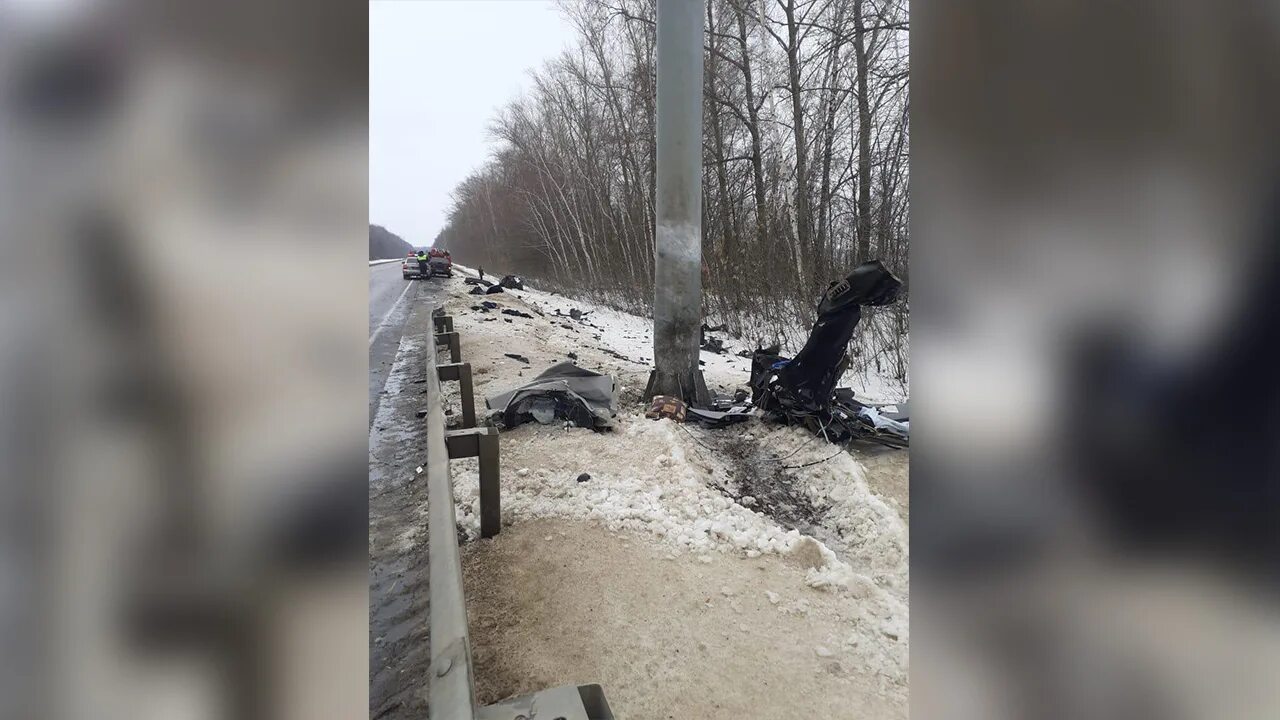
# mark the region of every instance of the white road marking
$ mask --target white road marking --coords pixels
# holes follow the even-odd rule
[[[404,290],[392,306],[383,317],[369,338],[369,345],[372,345],[385,327],[388,319],[400,304],[407,293],[415,281],[409,281],[406,285]]]

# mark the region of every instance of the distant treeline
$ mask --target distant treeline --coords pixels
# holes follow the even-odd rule
[[[380,225],[369,225],[369,259],[373,260],[405,257],[413,248],[409,243]]]

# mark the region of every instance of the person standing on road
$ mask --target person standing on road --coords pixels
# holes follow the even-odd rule
[[[428,257],[425,251],[419,250],[416,256],[419,267],[419,272],[421,277],[429,277]]]
[[[480,280],[484,280],[484,271],[482,266],[479,266],[478,269],[479,274],[479,278]]]

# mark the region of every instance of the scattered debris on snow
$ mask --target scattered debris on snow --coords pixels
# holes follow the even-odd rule
[[[759,465],[768,482],[784,486],[813,511],[795,523],[776,516],[778,499],[761,486],[745,485],[739,460],[707,447],[708,431],[677,424],[670,419],[646,420],[634,406],[614,417],[614,433],[600,434],[581,427],[531,424],[502,432],[503,461],[528,466],[502,478],[503,524],[538,518],[560,518],[591,522],[608,530],[642,533],[668,549],[660,557],[674,562],[687,552],[697,562],[711,565],[721,553],[755,558],[767,553],[785,557],[803,570],[805,585],[797,593],[842,592],[858,599],[863,616],[848,626],[848,639],[822,645],[831,655],[857,647],[861,656],[875,652],[893,677],[905,673],[908,638],[907,594],[909,589],[907,531],[898,511],[870,490],[859,462],[846,452],[832,455],[833,447],[800,428],[754,425],[736,437],[771,454],[771,464]],[[526,289],[510,291],[508,299],[524,303],[547,320],[510,328],[482,324],[474,314],[472,343],[505,342],[514,333],[538,332],[537,345],[523,351],[535,362],[583,356],[582,365],[617,374],[633,386],[638,371],[610,362],[608,357],[644,366],[653,361],[650,320],[584,302]],[[478,537],[478,490],[475,459],[452,461],[460,529],[470,538]],[[707,381],[734,388],[749,378],[750,360],[733,354],[737,347],[723,342],[724,353],[705,353]],[[807,616],[812,610],[807,599],[769,591],[764,596],[779,614]],[[515,369],[508,363],[490,382],[510,382]],[[731,607],[738,597],[727,585],[721,589]],[[532,315],[505,308],[505,315],[534,319]],[[585,336],[598,330],[597,343]],[[710,597],[697,603],[712,608]]]
[[[559,335],[577,341],[571,333],[580,328],[598,331],[599,350],[612,357],[631,363],[646,365],[652,363],[652,319],[622,311],[582,298],[571,298],[529,287],[526,283],[522,290],[508,290],[511,294],[538,312],[567,320],[577,311],[576,324],[553,325],[567,331]],[[743,339],[718,338],[720,348],[728,352],[703,352],[703,371],[709,384],[732,386],[744,384],[750,376],[750,356],[755,346]],[[850,371],[840,378],[838,385],[852,387],[860,400],[870,403],[889,403],[905,399],[903,383],[889,376],[865,375]],[[710,333],[727,334],[723,325],[708,326],[704,333],[711,337]],[[800,345],[783,344],[781,352],[792,354],[800,350]],[[801,342],[807,333],[802,330],[796,335]]]

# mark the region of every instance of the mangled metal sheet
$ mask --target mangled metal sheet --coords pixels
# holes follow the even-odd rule
[[[593,372],[568,362],[561,362],[547,369],[530,382],[517,388],[485,398],[488,409],[501,412],[500,421],[504,427],[514,427],[531,420],[544,424],[561,420],[569,421],[581,427],[600,429],[611,427],[611,419],[616,415],[616,384],[613,377]]]
[[[734,423],[747,421],[755,417],[753,410],[749,405],[732,406],[727,410],[723,410],[696,408],[688,408],[688,420],[699,422],[705,426],[713,428],[720,428]]]
[[[859,402],[848,389],[836,389],[834,385],[848,365],[847,348],[861,316],[861,307],[884,305],[896,300],[902,283],[877,260],[859,265],[842,280],[831,284],[819,303],[817,319],[804,346],[794,358],[781,357],[779,348],[759,349],[752,357],[751,384],[753,405],[764,412],[766,419],[805,426],[834,442],[842,443],[857,437],[872,440],[895,447],[905,447],[909,441],[909,421],[905,413],[892,412]]]

